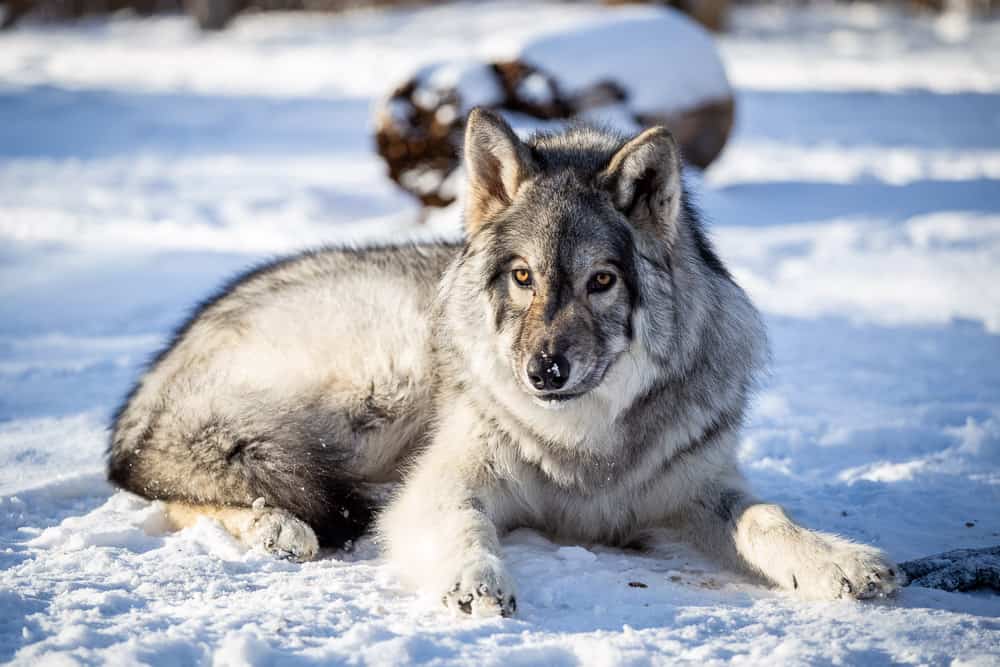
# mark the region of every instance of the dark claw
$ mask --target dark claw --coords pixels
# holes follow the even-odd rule
[[[843,577],[841,581],[842,585],[842,590],[846,588],[846,593],[853,594],[854,590],[849,580]]]
[[[466,596],[458,600],[458,606],[461,611],[466,614],[471,615],[472,596]]]

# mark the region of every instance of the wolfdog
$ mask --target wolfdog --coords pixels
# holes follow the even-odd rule
[[[464,243],[319,250],[281,260],[243,276],[202,306],[149,368],[116,416],[109,452],[109,480],[126,489],[166,503],[167,516],[180,528],[202,515],[213,517],[245,544],[296,559],[312,559],[321,545],[339,546],[374,525],[384,552],[407,583],[438,596],[456,613],[509,616],[516,610],[516,589],[502,558],[500,536],[517,527],[531,527],[562,540],[628,545],[650,528],[668,527],[714,558],[807,598],[865,598],[892,594],[902,582],[894,565],[877,549],[799,527],[777,506],[755,500],[735,463],[738,433],[767,350],[761,318],[714,251],[684,190],[678,148],[667,129],[656,127],[628,140],[585,125],[521,140],[497,114],[475,109],[468,119],[465,144],[467,182]],[[374,486],[399,480],[398,492],[383,506]]]

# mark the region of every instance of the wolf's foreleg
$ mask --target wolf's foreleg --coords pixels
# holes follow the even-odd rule
[[[779,505],[760,502],[742,491],[725,490],[701,501],[687,523],[691,540],[708,554],[723,557],[739,567],[748,568],[781,587],[808,599],[866,598],[881,597],[894,593],[903,582],[900,572],[881,550],[833,535],[804,528],[791,521]]]
[[[512,615],[516,608],[514,583],[504,566],[496,521],[501,496],[485,465],[477,459],[475,450],[454,450],[446,445],[428,450],[407,479],[400,493],[379,517],[378,528],[385,553],[403,580],[415,589],[439,596],[444,604],[454,612],[478,616]]]

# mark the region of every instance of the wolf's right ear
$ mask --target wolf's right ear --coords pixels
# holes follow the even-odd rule
[[[637,227],[650,231],[669,242],[673,240],[680,211],[682,188],[680,151],[672,135],[665,127],[657,126],[646,130],[629,141],[616,152],[598,178],[598,182],[609,191],[615,206]]]
[[[467,120],[465,134],[464,160],[468,183],[465,210],[465,223],[469,233],[476,231],[487,219],[509,206],[522,183],[533,173],[535,168],[528,148],[500,116],[491,111],[477,107],[470,112]]]

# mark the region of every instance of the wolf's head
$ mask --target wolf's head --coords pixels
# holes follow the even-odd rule
[[[680,155],[675,141],[664,127],[648,129],[630,140],[582,126],[557,134],[536,136],[524,143],[498,115],[478,109],[471,112],[466,129],[465,160],[468,182],[465,216],[469,243],[444,286],[451,323],[462,319],[470,358],[465,360],[473,373],[487,374],[496,385],[496,361],[507,367],[508,379],[535,404],[550,407],[572,403],[606,385],[614,365],[639,336],[644,354],[668,358],[677,346],[674,262],[692,259],[696,271],[725,274],[683,202]],[[617,377],[618,390],[635,395],[621,385],[643,381]]]

